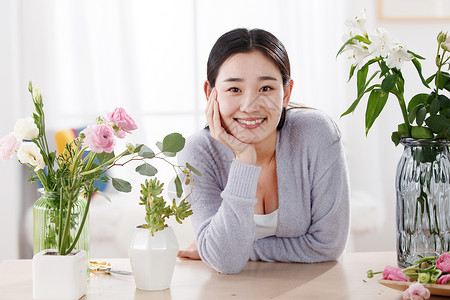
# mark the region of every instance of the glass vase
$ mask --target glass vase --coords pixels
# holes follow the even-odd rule
[[[421,257],[438,255],[449,250],[450,236],[450,181],[449,140],[433,140],[405,138],[400,141],[405,147],[397,168],[396,181],[397,204],[396,209],[397,235],[397,260],[400,267],[407,267]]]
[[[45,249],[58,249],[58,238],[60,234],[59,221],[60,213],[60,198],[58,193],[46,191],[43,189],[39,189],[41,196],[35,203],[33,209],[33,251],[35,255]],[[82,220],[84,209],[86,208],[87,202],[85,198],[79,196],[77,200],[73,205],[72,210],[72,217],[70,220],[69,243],[72,244]],[[85,250],[89,261],[89,215],[88,215],[84,224],[84,226],[79,238],[74,248],[75,249]],[[67,212],[67,208],[62,211],[63,223]]]

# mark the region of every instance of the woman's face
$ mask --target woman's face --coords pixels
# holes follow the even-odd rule
[[[218,94],[217,99],[221,116],[222,126],[231,134],[244,143],[255,144],[263,142],[269,139],[276,139],[276,128],[280,119],[282,108],[288,105],[293,82],[291,81],[288,87],[283,86],[281,73],[277,67],[272,61],[259,51],[254,51],[246,53],[238,53],[231,56],[222,64],[217,76],[215,86]]]

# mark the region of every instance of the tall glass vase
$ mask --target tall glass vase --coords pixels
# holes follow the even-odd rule
[[[35,255],[45,249],[58,249],[58,245],[57,241],[60,234],[59,221],[60,213],[60,198],[58,193],[45,191],[44,189],[39,189],[41,196],[35,203],[33,209],[33,251]],[[83,212],[88,202],[83,197],[79,197],[72,207],[73,216],[70,220],[69,243],[71,244],[74,240],[83,216]],[[78,249],[85,250],[89,259],[89,215],[85,222],[84,227],[74,249]],[[62,215],[63,220],[65,220],[67,209],[63,209]]]
[[[450,171],[449,148],[450,142],[446,140],[432,140],[405,138],[400,141],[405,147],[397,168],[396,181],[397,205],[396,210],[397,232],[397,258],[399,267],[407,267],[421,257],[438,255],[443,252],[449,251],[450,239]]]

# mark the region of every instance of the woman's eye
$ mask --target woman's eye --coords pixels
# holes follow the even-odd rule
[[[234,88],[230,88],[229,91],[234,92],[239,92],[241,91],[237,88],[233,87]]]
[[[272,90],[272,88],[268,86],[266,86],[260,89],[261,92],[266,92]]]

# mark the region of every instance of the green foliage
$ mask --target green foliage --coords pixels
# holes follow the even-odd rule
[[[140,205],[144,205],[146,210],[146,214],[145,218],[146,224],[142,225],[145,228],[149,228],[152,237],[156,231],[162,230],[167,227],[165,220],[172,216],[175,216],[177,222],[181,224],[183,220],[192,214],[191,205],[183,199],[177,206],[174,198],[172,205],[166,205],[166,202],[161,194],[163,191],[164,184],[159,182],[158,178],[153,178],[149,180],[147,178],[141,186],[141,190]],[[178,175],[177,178],[179,180]]]
[[[438,48],[436,59],[437,72],[426,79],[422,76],[422,66],[418,59],[425,59],[411,51],[406,51],[413,56],[411,60],[424,86],[430,92],[417,94],[406,104],[404,97],[404,79],[400,70],[396,68],[388,68],[385,57],[374,57],[361,66],[352,65],[350,69],[349,80],[356,74],[357,97],[347,110],[343,113],[341,117],[353,112],[365,95],[369,94],[365,118],[365,127],[366,135],[382,111],[388,99],[391,94],[396,97],[400,106],[403,118],[401,129],[392,133],[392,140],[397,146],[401,138],[411,137],[416,138],[437,139],[441,138],[450,139],[450,99],[443,93],[450,92],[450,74],[442,70],[444,66],[450,67],[449,61],[450,57],[447,47],[441,47],[441,43],[450,37],[442,32],[438,35],[444,37],[438,40]],[[347,50],[347,45],[357,45],[365,49],[372,43],[367,35],[363,36],[358,35],[352,37],[340,48],[338,55]],[[377,66],[369,78],[371,65]],[[431,88],[430,83],[434,80],[435,87]],[[371,85],[372,80],[378,81]]]

